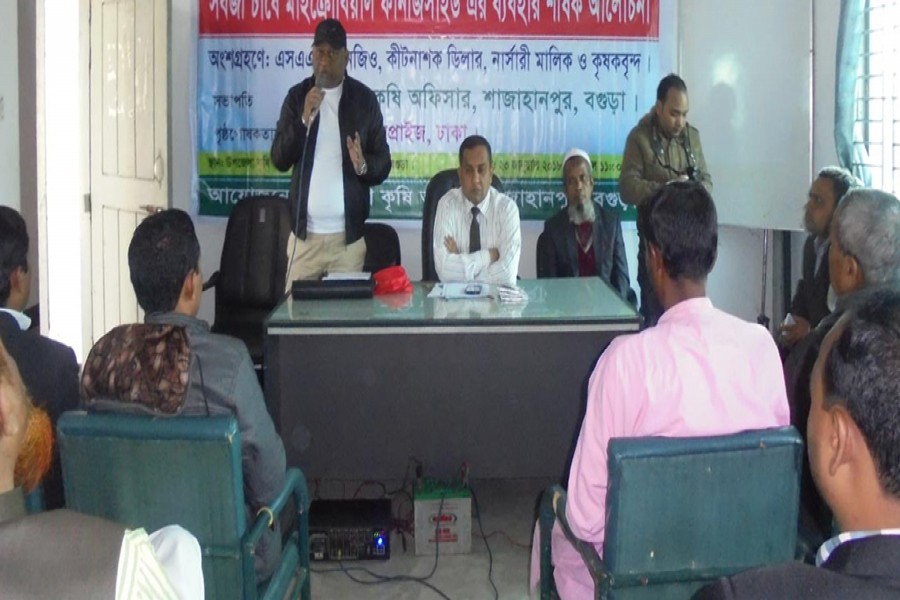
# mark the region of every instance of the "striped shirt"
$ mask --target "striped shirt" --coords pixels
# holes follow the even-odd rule
[[[142,529],[127,530],[123,538],[119,559],[116,586],[116,600],[135,599],[141,598],[165,600],[180,600],[157,558],[146,531]]]
[[[481,250],[469,253],[469,235],[472,219],[471,210],[475,205],[465,198],[460,188],[452,189],[440,199],[436,212],[433,241],[435,266],[438,277],[444,282],[463,281],[477,281],[489,283],[514,285],[517,277],[521,248],[520,218],[517,206],[511,198],[491,187],[486,197],[478,206],[480,212],[478,218],[481,235]],[[454,255],[445,248],[444,241],[447,236],[453,237],[460,253]],[[500,259],[491,263],[490,248],[497,248]]]

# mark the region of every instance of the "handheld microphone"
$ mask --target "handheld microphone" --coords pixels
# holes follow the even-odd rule
[[[319,113],[319,108],[317,107],[311,111],[309,122],[310,127],[317,117]],[[322,89],[322,76],[319,72],[315,76],[315,82],[314,86],[317,88]]]

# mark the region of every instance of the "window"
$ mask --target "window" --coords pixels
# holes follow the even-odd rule
[[[900,192],[900,59],[900,0],[867,0],[865,4],[864,33],[862,44],[862,58],[857,78],[856,91],[854,133],[854,172],[860,170],[866,174],[866,184],[895,194]]]

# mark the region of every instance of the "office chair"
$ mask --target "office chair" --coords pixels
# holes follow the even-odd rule
[[[253,522],[247,521],[244,499],[240,435],[235,417],[180,417],[168,418],[73,411],[63,414],[57,426],[67,505],[72,510],[112,520],[131,528],[144,527],[148,532],[176,522],[194,535],[201,545],[206,598],[213,599],[272,599],[310,597],[309,572],[308,492],[303,474],[297,468],[287,470],[284,487],[266,511],[260,511]],[[268,526],[289,504],[294,512],[294,526],[284,544],[280,562],[271,578],[257,587],[253,551]]]
[[[542,231],[537,238],[536,249],[536,272],[537,278],[547,278],[552,277],[555,270],[555,258],[553,252],[552,244],[546,232]]]
[[[215,288],[215,317],[211,330],[216,333],[231,335],[244,341],[256,368],[261,369],[263,359],[264,321],[284,295],[288,259],[286,249],[291,227],[291,217],[287,200],[277,196],[244,197],[234,206],[228,220],[219,268],[204,285],[204,289]]]
[[[401,264],[401,249],[398,234],[390,225],[384,223],[366,222],[364,233],[366,245],[366,253],[363,271],[373,273],[392,266],[397,266]]]
[[[693,438],[617,438],[609,441],[606,528],[602,559],[591,544],[575,538],[565,517],[566,493],[557,485],[545,491],[540,506],[541,574],[541,599],[557,598],[553,580],[550,542],[553,523],[557,518],[565,534],[585,560],[594,581],[596,598],[623,600],[646,599],[686,599],[709,581],[754,567],[792,560],[796,552],[799,482],[803,442],[793,426],[744,432],[731,435]],[[551,499],[560,494],[555,511]]]
[[[439,281],[434,264],[433,240],[435,216],[439,200],[449,191],[454,188],[460,187],[458,169],[450,169],[439,172],[431,178],[426,188],[423,212],[422,237],[422,281]],[[505,191],[501,181],[495,173],[492,180],[492,186],[499,191]]]

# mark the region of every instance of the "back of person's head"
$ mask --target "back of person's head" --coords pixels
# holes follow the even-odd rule
[[[21,268],[27,272],[28,268],[27,259],[29,240],[25,222],[21,215],[15,210],[6,206],[0,206],[0,305],[6,306],[9,299],[11,288],[11,276],[16,269]]]
[[[168,312],[176,307],[183,285],[188,274],[199,269],[200,248],[192,220],[186,212],[171,208],[147,217],[136,229],[128,250],[128,258],[131,280],[139,304],[146,313]]]
[[[667,275],[673,280],[688,279],[698,281],[704,280],[715,264],[717,253],[717,213],[712,197],[699,182],[675,182],[665,185],[651,197],[638,214],[638,227],[646,243],[655,246],[660,252]]]
[[[823,168],[817,173],[817,177],[831,181],[833,188],[835,200],[839,202],[844,195],[852,188],[860,187],[861,183],[850,171],[838,166],[828,166]]]
[[[838,326],[842,328],[833,343],[824,363],[824,404],[827,409],[837,404],[844,406],[862,434],[874,462],[881,487],[896,500],[900,500],[900,376],[900,289],[887,289],[878,291],[844,317]]]
[[[657,95],[656,97],[658,102],[665,103],[669,90],[674,89],[687,93],[687,86],[683,79],[674,73],[670,73],[659,82],[657,89]]]
[[[900,279],[900,202],[895,196],[879,190],[864,188],[856,188],[846,193],[839,203],[832,220],[832,225],[841,250],[855,258],[859,264],[866,285],[874,285]]]
[[[492,152],[491,147],[487,139],[480,135],[470,135],[464,139],[460,146],[458,158],[460,166],[463,164],[463,160],[464,152],[475,148],[481,146],[485,147],[488,155],[488,162],[492,165]]]

